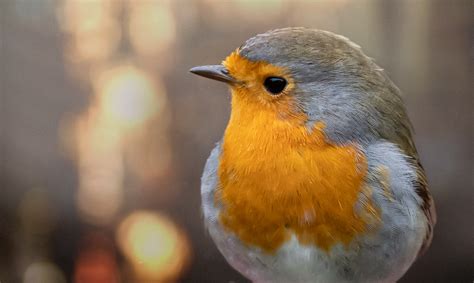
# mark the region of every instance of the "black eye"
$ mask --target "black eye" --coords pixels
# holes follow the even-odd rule
[[[264,84],[265,87],[267,91],[275,95],[276,95],[282,92],[286,86],[287,85],[287,81],[284,79],[280,77],[269,77],[265,79]]]

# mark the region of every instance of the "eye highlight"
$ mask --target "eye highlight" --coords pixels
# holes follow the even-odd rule
[[[281,93],[285,88],[287,84],[287,82],[284,78],[278,77],[267,77],[264,82],[264,86],[268,92],[269,92],[274,95],[277,95]]]

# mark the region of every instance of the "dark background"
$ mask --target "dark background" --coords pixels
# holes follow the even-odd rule
[[[218,63],[249,37],[269,29],[290,26],[314,27],[342,34],[355,42],[385,70],[402,91],[416,133],[415,139],[436,202],[438,221],[432,246],[425,256],[418,260],[400,282],[470,282],[474,279],[473,252],[473,236],[472,67],[472,1],[453,0],[439,1],[406,0],[402,1],[322,1],[150,1],[102,1],[0,0],[0,282],[7,282],[68,282],[155,282],[159,281],[198,282],[247,282],[225,262],[204,230],[200,210],[200,175],[208,154],[223,132],[230,110],[226,86],[189,75],[188,70],[191,66]],[[178,231],[172,238],[184,248],[176,248],[171,255],[155,254],[166,271],[166,261],[178,260],[180,266],[168,277],[162,277],[162,273],[145,274],[118,242],[120,222],[135,210],[169,219],[171,227],[153,222],[157,229]],[[106,117],[109,102],[114,108],[114,101],[102,102],[101,74],[118,66],[129,66],[125,71],[148,79],[157,89],[149,95],[159,97],[161,104],[150,103],[154,110],[146,110],[146,102],[137,102],[138,113],[128,113],[129,99],[118,103],[118,118]],[[91,177],[101,185],[92,186],[89,205],[85,209],[78,204],[78,197]],[[115,200],[117,204],[105,218],[99,212]],[[114,144],[113,133],[120,135],[120,146]],[[88,120],[81,133],[77,124]],[[115,74],[117,81],[129,79]]]

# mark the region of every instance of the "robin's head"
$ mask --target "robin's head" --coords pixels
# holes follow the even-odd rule
[[[234,101],[233,108],[237,105],[256,111],[272,111],[277,119],[287,119],[297,116],[305,119],[292,119],[297,123],[305,123],[310,127],[317,122],[324,124],[325,132],[329,139],[339,143],[355,140],[366,142],[382,135],[389,135],[398,128],[409,128],[398,90],[373,61],[362,53],[361,48],[344,37],[325,31],[302,28],[285,28],[258,35],[252,38],[226,58],[221,65],[193,67],[190,72],[206,77],[228,83],[231,87]]]

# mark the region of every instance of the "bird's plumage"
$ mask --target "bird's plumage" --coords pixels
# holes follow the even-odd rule
[[[236,83],[232,84],[233,102],[231,118],[223,139],[212,152],[205,167],[202,179],[202,205],[206,224],[217,246],[231,265],[247,277],[256,282],[394,282],[404,274],[420,252],[429,245],[435,220],[434,207],[412,137],[412,129],[402,102],[399,90],[373,61],[362,53],[359,47],[344,37],[320,30],[300,28],[288,28],[267,32],[250,39],[223,63]],[[278,96],[269,96],[261,86],[261,80],[270,75],[278,75],[289,80],[286,92]]]

